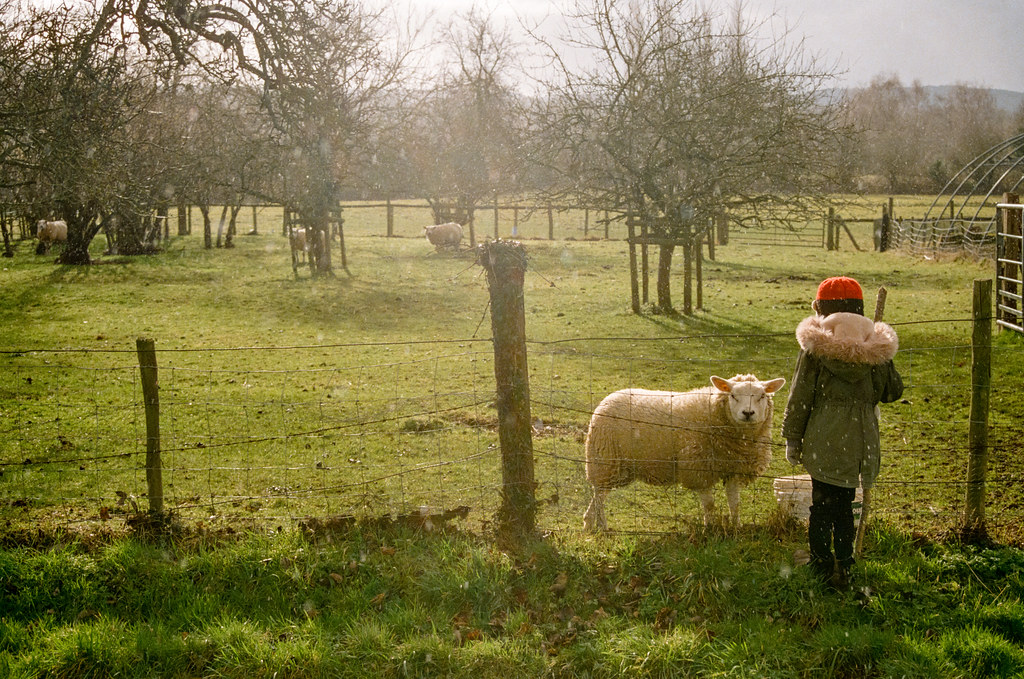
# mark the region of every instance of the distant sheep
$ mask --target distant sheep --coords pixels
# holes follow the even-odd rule
[[[424,230],[427,240],[439,251],[445,248],[458,248],[463,237],[463,229],[460,224],[453,222],[442,224],[425,226]]]
[[[36,228],[36,236],[38,240],[38,244],[36,250],[36,254],[45,254],[49,249],[52,244],[58,242],[65,243],[67,239],[67,223],[63,220],[49,221],[41,219],[37,221]]]
[[[303,228],[292,228],[289,233],[289,239],[291,250],[293,269],[297,267],[301,256],[301,262],[305,263],[308,250],[306,235],[306,230]]]
[[[639,480],[656,485],[680,484],[696,492],[702,505],[706,526],[714,513],[713,485],[724,480],[732,525],[738,524],[740,490],[768,467],[771,459],[770,440],[773,409],[773,394],[785,384],[784,377],[762,382],[753,375],[737,375],[728,380],[715,376],[710,377],[713,386],[682,392],[629,389],[617,391],[604,398],[593,413],[585,444],[586,476],[594,490],[594,496],[584,516],[584,529],[590,531],[607,529],[603,503],[611,490]]]

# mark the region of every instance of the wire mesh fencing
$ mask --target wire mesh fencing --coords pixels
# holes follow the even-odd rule
[[[158,342],[163,497],[165,510],[203,530],[277,530],[317,522],[382,517],[430,524],[456,520],[471,530],[489,531],[502,500],[502,468],[495,400],[494,356],[488,339],[449,342],[160,351]],[[0,518],[10,527],[45,523],[83,527],[120,524],[147,510],[146,420],[139,366],[134,351],[29,350],[0,353]],[[695,341],[687,337],[574,339],[528,344],[537,528],[548,531],[579,531],[592,491],[585,475],[584,440],[592,411],[606,394],[626,386],[681,391],[708,384],[709,377],[753,373],[762,379],[792,376],[796,356],[727,350],[725,346],[758,345],[758,336],[722,339],[722,352],[696,350],[684,357],[666,349]],[[882,470],[874,490],[873,517],[931,534],[955,528],[964,512],[971,384],[970,324],[962,321],[965,341],[951,345],[903,344],[895,361],[907,386],[902,399],[881,409]],[[1008,341],[993,347],[987,510],[990,531],[996,536],[1015,537],[1024,514],[1022,428],[1019,418],[1019,345]],[[680,484],[658,485],[637,482],[611,492],[607,506],[609,530],[627,532],[691,531],[702,525],[702,509],[694,494]],[[775,396],[771,464],[741,493],[741,525],[758,526],[781,518],[773,487],[777,479],[803,473],[787,463],[779,433],[788,386]],[[714,495],[724,510],[725,497],[719,486]]]

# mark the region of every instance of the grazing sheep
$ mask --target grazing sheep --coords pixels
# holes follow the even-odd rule
[[[36,254],[45,254],[53,243],[58,242],[64,243],[67,239],[67,223],[63,220],[49,221],[41,219],[37,221],[36,227],[37,229],[36,235],[39,242],[36,249]]]
[[[463,231],[462,226],[454,222],[450,222],[443,224],[425,226],[424,230],[427,240],[439,251],[445,248],[458,248],[463,237]]]
[[[305,228],[291,228],[289,234],[289,240],[291,249],[293,268],[299,263],[299,259],[301,256],[301,262],[305,263],[305,259],[308,249]]]
[[[770,441],[773,407],[772,395],[786,383],[784,377],[762,382],[753,375],[738,375],[728,380],[715,376],[710,377],[713,386],[682,392],[627,389],[615,392],[604,398],[593,413],[585,443],[586,475],[594,490],[594,496],[584,516],[584,530],[607,529],[603,503],[611,490],[639,480],[658,485],[680,484],[696,492],[703,508],[705,526],[714,512],[713,485],[724,480],[732,525],[738,524],[739,490],[767,468],[771,458]]]

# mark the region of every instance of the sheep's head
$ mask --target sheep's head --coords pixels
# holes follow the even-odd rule
[[[752,375],[738,375],[730,379],[712,376],[711,383],[720,392],[728,394],[728,407],[731,419],[738,424],[755,425],[763,423],[771,412],[772,400],[772,395],[784,385],[786,380],[782,377],[762,382]]]

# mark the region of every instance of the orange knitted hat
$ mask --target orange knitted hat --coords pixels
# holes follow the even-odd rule
[[[852,299],[863,300],[863,293],[860,285],[855,279],[843,276],[827,278],[818,287],[816,300],[839,300]]]

